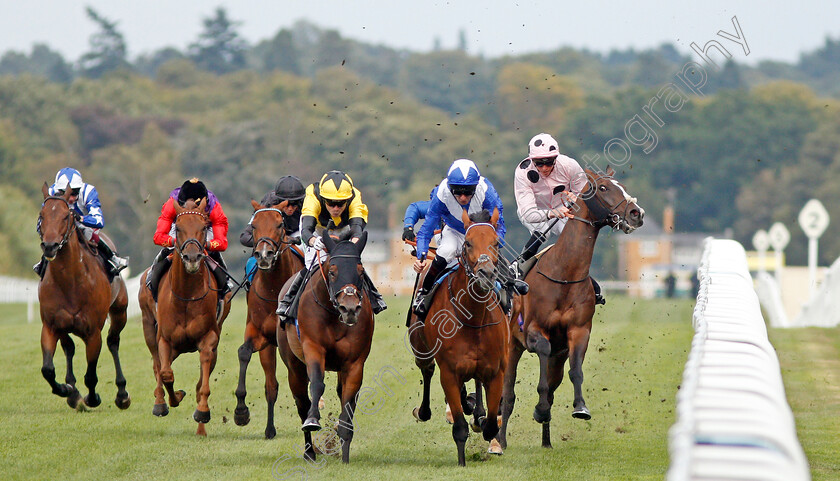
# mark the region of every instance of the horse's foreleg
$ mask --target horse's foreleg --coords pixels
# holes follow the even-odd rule
[[[278,388],[279,386],[276,374],[276,351],[273,346],[269,345],[259,352],[261,364],[265,374],[265,393],[267,405],[267,421],[265,431],[265,435],[266,439],[271,439],[275,437],[276,431],[274,424],[274,410],[278,395]]]
[[[551,353],[551,348],[549,340],[540,333],[531,330],[527,335],[528,349],[536,353],[538,357],[540,369],[537,389],[539,396],[539,401],[535,408],[533,416],[536,422],[541,423],[546,423],[550,422],[551,416],[551,406],[548,399],[549,386],[547,377],[549,357]]]
[[[423,390],[421,405],[413,410],[413,414],[416,419],[423,422],[427,421],[431,418],[430,401],[430,383],[435,371],[435,365],[434,361],[428,362],[424,361],[423,363],[417,362],[419,368],[421,369]]]
[[[96,393],[95,389],[98,382],[97,369],[98,360],[102,346],[101,331],[97,330],[85,339],[86,350],[87,368],[84,378],[85,384],[89,392],[84,398],[85,405],[89,407],[94,408],[101,404],[101,397]]]
[[[563,379],[563,369],[568,355],[568,351],[564,351],[557,356],[549,358],[547,373],[548,389],[548,394],[549,410],[553,406],[554,400],[554,394],[557,388],[561,383]],[[542,447],[548,448],[552,447],[551,442],[550,423],[542,423]]]
[[[307,374],[309,379],[310,389],[310,399],[315,400],[320,400],[324,393],[325,388],[324,379],[324,357],[323,353],[312,350],[308,350],[304,348],[304,356],[307,361]],[[316,431],[321,429],[320,420],[320,412],[317,401],[310,403],[310,407],[308,411],[308,415],[302,426],[302,430],[307,431]]]
[[[237,426],[244,426],[248,424],[250,420],[250,413],[245,401],[247,393],[246,386],[246,374],[248,365],[252,356],[255,351],[253,344],[253,336],[248,336],[255,330],[250,323],[246,323],[245,340],[238,350],[239,367],[240,365],[238,384],[235,393],[237,400],[237,404],[234,413],[234,420]]]
[[[45,325],[42,326],[41,341],[42,355],[43,359],[41,371],[43,376],[50,386],[53,394],[68,398],[68,403],[71,407],[75,408],[80,397],[75,387],[69,384],[60,384],[56,382],[55,368],[53,361],[54,355],[58,342],[58,336],[49,328]]]
[[[509,359],[506,367],[504,376],[503,399],[501,410],[502,412],[502,425],[498,435],[498,439],[502,448],[507,448],[506,431],[509,420],[514,408],[516,396],[515,395],[515,386],[517,375],[518,364],[524,351],[524,350],[516,341],[510,343]]]
[[[174,391],[174,373],[172,369],[172,363],[179,353],[172,348],[168,341],[161,336],[158,342],[157,350],[160,366],[159,374],[161,382],[167,391],[169,398],[169,405],[172,407],[178,407],[185,394],[184,390]]]
[[[455,374],[448,369],[441,367],[440,374],[441,385],[444,391],[446,399],[452,412],[453,420],[452,436],[455,442],[458,454],[458,464],[465,467],[465,447],[466,441],[469,435],[469,427],[464,415],[463,408],[461,402],[461,395],[460,390],[462,383],[457,379]]]
[[[499,431],[498,416],[504,384],[504,372],[499,372],[494,378],[489,381],[486,386],[487,414],[482,426],[482,430],[483,436],[486,441],[490,441],[495,438]]]
[[[127,383],[122,370],[119,355],[120,335],[126,324],[127,320],[127,316],[125,308],[118,309],[113,307],[110,313],[110,327],[107,335],[106,342],[108,348],[114,360],[116,376],[115,381],[118,391],[115,400],[116,406],[120,409],[126,409],[130,406],[131,400],[126,388]]]
[[[341,414],[339,418],[337,433],[341,441],[342,455],[342,463],[349,463],[349,459],[350,445],[352,441],[354,432],[354,416],[356,408],[357,395],[361,387],[363,378],[364,360],[357,360],[347,371],[340,376],[342,381],[341,406]]]
[[[590,412],[586,406],[582,393],[583,374],[582,367],[590,336],[590,328],[577,328],[570,329],[568,341],[569,349],[569,377],[574,387],[574,400],[572,417],[587,420],[591,418]]]
[[[306,366],[292,353],[287,344],[280,342],[280,346],[281,358],[287,366],[288,372],[287,378],[290,389],[293,396],[299,417],[302,423],[306,420],[310,408],[312,404],[308,396],[307,391],[308,376],[307,375]],[[316,459],[316,455],[310,431],[304,431],[305,444],[304,449],[304,457],[313,463]]]
[[[193,415],[194,420],[200,425],[197,434],[206,435],[203,431],[202,425],[212,420],[209,406],[210,384],[210,376],[215,366],[217,358],[217,349],[219,340],[219,336],[215,331],[211,330],[204,336],[198,344],[200,355],[200,378],[196,388],[197,407]]]
[[[75,386],[76,382],[76,378],[74,374],[72,363],[75,352],[75,345],[71,337],[67,334],[62,334],[59,338],[61,346],[65,354],[66,362],[66,368],[65,383],[71,386]]]

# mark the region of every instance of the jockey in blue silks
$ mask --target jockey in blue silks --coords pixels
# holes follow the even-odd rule
[[[106,267],[111,275],[115,276],[128,265],[127,258],[118,257],[100,237],[98,233],[104,226],[104,221],[97,189],[92,185],[84,182],[79,171],[66,166],[57,172],[54,183],[49,188],[48,193],[52,196],[64,196],[66,191],[70,189],[69,207],[77,216],[76,225],[87,241],[95,244],[100,254],[106,262]],[[46,262],[43,255],[41,259],[32,269],[42,278],[46,270]],[[40,231],[40,218],[36,230]]]
[[[503,215],[503,206],[497,191],[489,180],[481,176],[473,161],[466,159],[458,159],[451,165],[446,178],[442,180],[430,203],[423,226],[417,233],[417,237],[415,271],[420,272],[426,267],[429,243],[437,226],[443,221],[445,225],[442,230],[440,242],[423,284],[418,292],[412,307],[415,313],[421,317],[425,316],[428,306],[425,297],[447,265],[455,259],[464,242],[466,233],[462,220],[462,213],[466,210],[468,215],[485,210],[492,213],[495,208],[499,210],[499,218],[495,230],[503,243],[506,230]],[[505,275],[506,281],[519,290],[527,292],[527,285],[522,281],[516,281],[510,276]]]

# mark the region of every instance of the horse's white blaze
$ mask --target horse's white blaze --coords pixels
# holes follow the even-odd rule
[[[615,186],[619,188],[623,195],[625,199],[628,203],[637,203],[637,199],[633,197],[631,197],[621,185],[615,180],[611,180],[611,181]]]

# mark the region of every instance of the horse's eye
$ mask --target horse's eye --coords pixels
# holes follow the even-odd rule
[[[471,243],[469,241],[465,241],[464,244],[464,248],[466,248],[468,249],[472,247]]]
[[[603,185],[602,184],[599,188],[599,190],[603,192],[607,191],[607,187]]]

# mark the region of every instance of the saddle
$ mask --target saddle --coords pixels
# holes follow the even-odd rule
[[[524,279],[530,271],[536,264],[538,261],[554,244],[552,243],[539,251],[535,256],[519,265],[518,267],[520,271],[521,275],[520,279]]]

